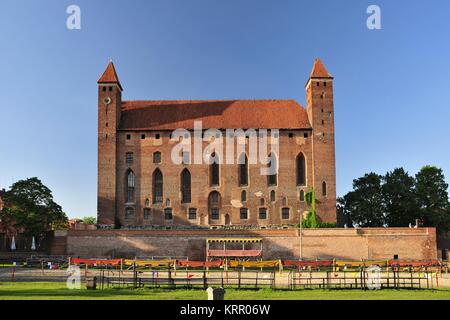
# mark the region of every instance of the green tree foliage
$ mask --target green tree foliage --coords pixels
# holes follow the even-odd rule
[[[336,227],[336,223],[326,223],[319,221],[316,214],[315,203],[316,199],[315,198],[315,193],[314,189],[310,189],[312,190],[305,194],[305,200],[310,208],[310,209],[305,219],[302,220],[302,227],[305,228],[334,228]]]
[[[361,227],[379,227],[384,225],[385,221],[385,217],[383,208],[384,204],[382,194],[382,177],[375,173],[370,173],[353,181],[353,190],[338,200],[339,203],[342,207],[344,214],[348,216],[353,223]]]
[[[399,168],[387,173],[383,178],[382,193],[384,205],[385,217],[385,221],[384,223],[391,227],[404,227],[415,221],[418,217],[418,203],[414,189],[415,183],[415,179],[408,174],[403,168]]]
[[[384,226],[397,227],[406,227],[410,224],[414,224],[416,219],[422,219],[424,226],[435,227],[441,232],[450,231],[450,206],[448,196],[448,187],[442,170],[432,166],[425,166],[413,178],[402,168],[398,168],[381,176],[373,172],[353,181],[353,190],[338,200],[339,209],[353,224],[362,227],[380,227]]]
[[[96,219],[95,217],[84,217],[82,220],[83,223],[89,225],[95,225],[97,220]]]
[[[7,191],[4,196],[5,206],[0,213],[2,222],[8,224],[18,230],[23,230],[25,235],[38,237],[43,235],[47,231],[54,229],[54,226],[67,225],[67,216],[62,210],[61,206],[54,202],[52,193],[39,179],[34,177],[25,180],[21,180],[13,184],[10,190]]]
[[[432,166],[424,166],[416,175],[415,192],[419,207],[419,215],[426,226],[434,226],[443,231],[450,231],[450,206],[448,196],[448,185],[445,181],[445,178],[442,169]]]

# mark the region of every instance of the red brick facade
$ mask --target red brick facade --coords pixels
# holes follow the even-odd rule
[[[302,196],[312,188],[316,190],[317,214],[321,220],[329,222],[336,221],[336,192],[334,134],[333,79],[318,59],[306,86],[307,96],[306,110],[293,100],[241,100],[219,101],[122,101],[122,87],[111,62],[98,82],[98,223],[104,226],[137,226],[156,225],[161,226],[184,225],[217,226],[222,225],[251,225],[256,226],[297,224],[308,208]],[[279,129],[279,151],[277,155],[279,169],[275,185],[268,185],[268,177],[260,174],[260,169],[264,164],[248,164],[248,183],[244,186],[239,185],[239,164],[219,164],[219,185],[211,186],[211,166],[207,164],[174,164],[171,160],[171,151],[178,142],[171,141],[171,134],[174,129],[181,128],[192,130],[194,120],[202,121],[203,129],[215,128],[223,131],[227,129]],[[191,190],[189,202],[182,204],[182,170],[189,170]],[[299,183],[297,176],[298,157],[302,154],[304,158],[305,181]],[[156,169],[162,174],[162,196],[155,200]],[[220,196],[217,207],[217,217],[212,214],[212,205],[209,201],[212,192],[218,192]],[[155,164],[155,153],[161,154],[161,161]],[[132,174],[132,188],[128,188],[130,171]],[[195,214],[188,215],[190,208],[197,210]],[[247,216],[241,214],[241,208],[247,209]],[[241,141],[236,140],[234,144],[234,150]],[[210,143],[203,141],[203,149]],[[195,150],[194,141],[190,150]],[[245,150],[249,152],[247,143]],[[243,190],[246,196],[243,200]]]

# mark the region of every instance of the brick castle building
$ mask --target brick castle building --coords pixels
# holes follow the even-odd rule
[[[98,81],[98,223],[103,226],[171,226],[175,225],[210,226],[239,225],[260,226],[296,224],[308,209],[304,195],[313,188],[316,196],[316,210],[320,221],[336,222],[336,188],[334,126],[333,79],[318,58],[306,84],[307,102],[306,109],[293,100],[266,100],[144,101],[122,100],[122,86],[111,61]],[[264,163],[249,163],[249,138],[236,139],[231,147],[238,151],[238,144],[244,145],[245,152],[235,155],[236,159],[241,159],[240,163],[232,164],[224,163],[215,152],[210,156],[220,160],[216,163],[195,164],[192,160],[195,147],[192,139],[188,146],[192,151],[182,153],[182,164],[176,164],[172,161],[171,154],[177,142],[171,139],[174,130],[181,128],[193,131],[196,122],[201,122],[203,131],[214,128],[223,132],[227,129],[241,129],[245,131],[265,129],[269,132],[276,132],[279,143],[279,151],[268,154],[271,164],[276,162],[278,169],[277,174],[261,175],[260,170]],[[205,147],[210,143],[204,140],[201,147]]]

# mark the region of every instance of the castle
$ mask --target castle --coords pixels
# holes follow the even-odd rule
[[[306,84],[307,104],[306,109],[293,100],[208,100],[146,101],[122,100],[122,87],[112,61],[98,80],[98,224],[105,227],[166,226],[251,226],[290,225],[297,224],[309,209],[305,199],[306,192],[315,191],[317,216],[322,222],[336,222],[336,192],[333,78],[318,58]],[[172,153],[177,143],[173,138],[174,131],[180,128],[192,133],[199,122],[202,126],[201,147],[208,146],[208,138],[205,133],[210,129],[216,129],[224,133],[229,129],[247,131],[265,129],[278,143],[277,152],[270,152],[268,164],[250,162],[250,137],[239,138],[226,146],[228,153],[231,147],[237,160],[236,164],[225,163],[223,153],[216,152],[209,154],[216,160],[209,163],[193,163],[194,141],[190,141],[182,153],[182,163],[174,163]],[[262,168],[276,163],[277,171],[268,175],[261,175]]]

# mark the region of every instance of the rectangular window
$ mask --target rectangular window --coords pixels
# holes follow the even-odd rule
[[[188,216],[189,220],[196,220],[197,216],[197,209],[195,208],[189,208]]]
[[[127,140],[130,140],[131,138],[131,134],[127,134],[126,137]]]
[[[146,220],[150,219],[150,208],[144,208],[144,220]]]
[[[240,219],[244,220],[248,219],[248,209],[246,208],[241,208],[240,211]]]
[[[172,212],[172,208],[165,208],[164,211],[165,220],[172,220],[173,218]]]
[[[161,154],[160,152],[157,152],[153,153],[153,163],[161,163]]]
[[[211,211],[211,219],[214,220],[219,220],[219,209],[217,208],[212,208]]]
[[[288,208],[282,208],[282,219],[285,220],[289,220],[290,214],[290,209]]]
[[[263,220],[267,219],[267,209],[265,208],[259,208],[259,219]]]
[[[141,139],[145,139],[146,137],[146,135],[145,134],[141,134]]]
[[[127,165],[129,165],[133,164],[133,153],[131,152],[127,152],[126,155],[126,161]]]

